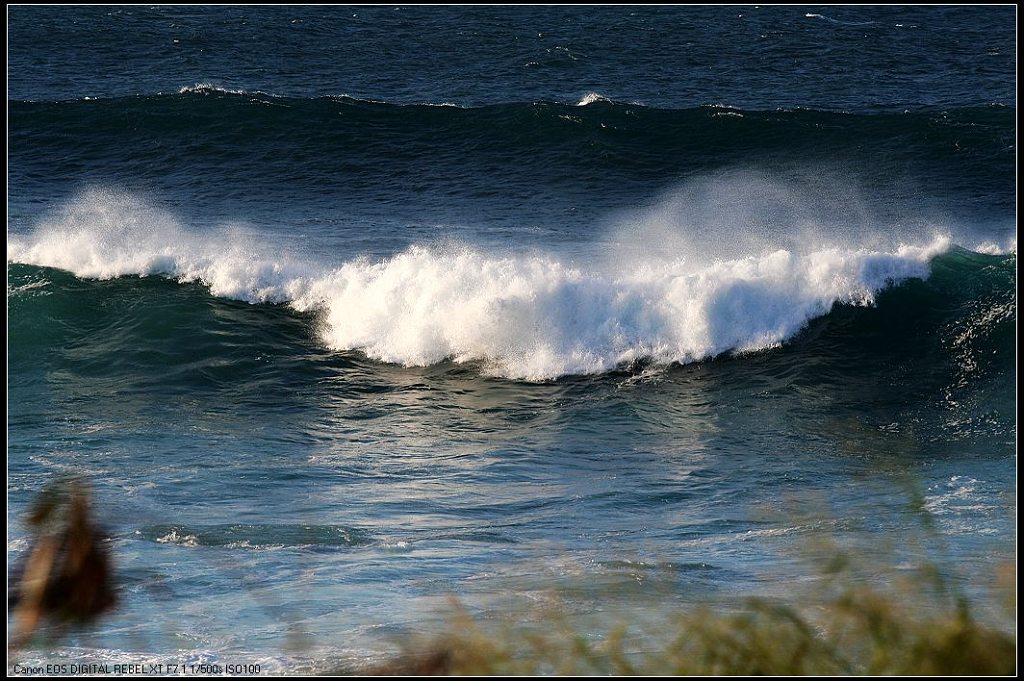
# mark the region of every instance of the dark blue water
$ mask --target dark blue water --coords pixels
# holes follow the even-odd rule
[[[816,572],[800,559],[827,537],[857,544],[869,564],[939,562],[963,590],[984,605],[999,565],[1015,555],[1016,8],[738,8],[22,7],[9,9],[8,136],[8,558],[17,562],[29,546],[21,515],[48,481],[71,475],[89,480],[119,567],[120,608],[98,627],[33,654],[35,660],[261,660],[266,671],[365,661],[392,648],[396,637],[434,630],[452,594],[485,620],[558,599],[570,613],[612,612],[644,617],[739,594],[790,596]]]

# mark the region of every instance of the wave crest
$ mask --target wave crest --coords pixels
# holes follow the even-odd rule
[[[585,94],[576,105],[581,107],[600,102],[612,103],[612,100],[596,92],[590,92]]]
[[[230,89],[210,83],[197,83],[191,86],[182,86],[177,90],[177,94],[200,94],[204,95],[215,94],[233,94],[237,95],[244,94],[248,94],[245,90],[239,89]]]
[[[705,263],[680,258],[650,257],[639,263],[597,264],[565,262],[549,254],[499,256],[468,247],[412,247],[380,262],[358,259],[333,267],[283,253],[234,226],[201,235],[182,228],[173,217],[134,198],[96,191],[83,197],[27,237],[8,237],[8,261],[63,269],[85,278],[158,275],[206,284],[214,295],[258,303],[286,303],[301,311],[321,311],[323,342],[336,350],[359,350],[377,360],[408,365],[427,365],[445,360],[482,362],[491,373],[515,379],[543,380],[569,374],[600,373],[643,358],[657,363],[692,362],[730,351],[747,352],[775,346],[794,336],[810,319],[827,314],[834,303],[870,304],[879,290],[907,278],[928,276],[930,259],[950,246],[948,238],[886,251],[825,247],[803,253],[783,250]]]

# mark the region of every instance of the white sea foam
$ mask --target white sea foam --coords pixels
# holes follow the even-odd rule
[[[805,13],[805,18],[821,19],[829,23],[846,26],[865,26],[875,23],[872,21],[857,22],[851,21],[842,21],[823,15],[815,13]]]
[[[159,543],[167,543],[190,547],[195,547],[199,545],[199,540],[195,535],[185,534],[178,534],[177,529],[173,529],[169,532],[155,540]]]
[[[435,107],[464,109],[468,107],[457,103],[448,101],[433,102],[429,101],[391,101],[352,96],[346,93],[332,95],[326,95],[326,99],[344,103],[374,104],[383,105],[406,106],[414,106]]]
[[[337,350],[360,350],[376,360],[407,365],[426,365],[447,359],[482,362],[488,372],[510,378],[542,380],[564,375],[603,372],[644,357],[658,363],[691,362],[729,351],[752,351],[778,345],[795,335],[810,319],[826,314],[835,302],[871,305],[877,292],[896,281],[929,275],[929,260],[949,246],[947,237],[885,250],[823,246],[799,250],[769,249],[750,256],[696,259],[661,253],[638,259],[636,251],[596,263],[569,263],[549,254],[497,255],[465,246],[429,247],[415,246],[381,261],[358,259],[334,266],[286,253],[234,226],[200,234],[183,228],[173,216],[128,195],[93,190],[79,197],[29,235],[8,237],[8,261],[60,268],[85,278],[110,278],[125,275],[157,275],[206,284],[214,295],[253,302],[288,303],[297,310],[322,312],[322,342]]]
[[[1002,255],[1015,254],[1017,249],[1016,238],[1011,236],[1000,243],[995,241],[989,240],[982,241],[970,246],[970,250],[980,253],[992,255]]]
[[[211,83],[197,83],[194,85],[185,85],[178,88],[178,94],[213,94],[217,93],[224,94],[249,94],[244,90],[235,90]]]
[[[576,106],[586,106],[598,102],[610,102],[610,99],[596,92],[589,92],[583,96]]]

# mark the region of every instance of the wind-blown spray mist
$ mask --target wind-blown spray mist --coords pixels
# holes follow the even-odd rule
[[[927,278],[929,260],[950,245],[941,237],[919,245],[901,245],[888,251],[820,245],[802,252],[778,249],[746,256],[712,260],[661,253],[645,258],[634,247],[617,267],[614,253],[604,253],[600,263],[566,261],[547,254],[497,256],[469,246],[415,246],[378,262],[358,258],[338,266],[281,254],[283,249],[251,240],[239,226],[200,234],[183,227],[172,215],[130,195],[95,189],[80,196],[26,237],[13,237],[8,244],[10,261],[65,269],[81,277],[106,278],[128,275],[159,275],[206,284],[214,295],[257,303],[286,303],[298,310],[322,312],[322,342],[336,350],[361,350],[373,359],[406,365],[427,365],[445,360],[481,362],[488,372],[511,378],[539,380],[570,374],[602,373],[641,359],[660,364],[692,362],[729,351],[753,351],[778,345],[795,335],[810,319],[826,314],[834,303],[870,304],[879,290],[909,277]]]

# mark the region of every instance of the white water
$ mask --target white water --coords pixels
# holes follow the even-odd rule
[[[481,361],[494,375],[538,381],[563,375],[604,372],[642,357],[658,363],[691,362],[729,351],[752,351],[775,346],[794,336],[810,319],[826,314],[836,302],[867,306],[881,289],[907,278],[928,276],[930,259],[950,246],[948,237],[881,250],[823,245],[802,251],[779,249],[713,260],[659,254],[639,259],[635,248],[619,260],[611,253],[594,263],[566,262],[550,254],[496,255],[466,246],[412,247],[382,261],[355,259],[336,267],[287,253],[237,226],[201,233],[187,230],[171,215],[132,196],[94,189],[78,197],[28,235],[8,237],[8,261],[65,269],[82,278],[159,275],[208,285],[213,295],[259,303],[286,303],[298,310],[322,312],[322,342],[337,350],[360,350],[378,361],[423,366],[450,358],[458,362]]]

